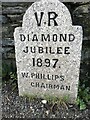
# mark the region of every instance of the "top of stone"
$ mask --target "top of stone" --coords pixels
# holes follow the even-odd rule
[[[57,25],[62,27],[62,28],[64,27],[65,29],[65,26],[68,27],[71,25],[72,25],[72,21],[70,13],[67,7],[62,3],[58,0],[40,0],[42,1],[38,1],[32,4],[28,9],[25,14],[23,18],[23,23],[22,27],[27,29],[31,29],[30,27],[32,26],[37,27],[37,26],[34,13],[37,12],[39,15],[40,17],[40,12],[44,12],[44,15],[42,19],[43,23],[41,25],[42,28],[47,27],[48,27],[47,22],[48,24],[48,14],[45,13],[52,12],[56,12],[58,15],[57,19],[56,17],[58,23],[60,23]],[[53,27],[53,22],[52,25]],[[47,24],[44,24],[45,23]]]

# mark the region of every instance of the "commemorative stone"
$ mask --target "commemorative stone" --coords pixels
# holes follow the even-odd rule
[[[75,102],[75,101],[77,97],[78,87],[79,75],[80,63],[82,44],[82,27],[77,25],[73,26],[71,16],[69,11],[65,5],[58,0],[42,0],[32,4],[28,9],[23,17],[23,20],[22,27],[18,27],[16,28],[14,33],[15,45],[16,61],[17,69],[18,81],[19,95],[36,95],[39,97],[43,97],[48,96],[57,97],[61,98],[68,97],[69,102]]]

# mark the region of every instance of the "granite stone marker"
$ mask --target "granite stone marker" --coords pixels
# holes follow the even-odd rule
[[[72,21],[70,13],[66,6],[58,0],[42,0],[37,2],[36,2],[31,5],[26,12],[23,18],[23,20],[22,27],[18,27],[16,28],[14,33],[15,45],[16,58],[17,70],[18,79],[19,95],[37,95],[38,97],[51,96],[62,98],[64,97],[68,97],[69,102],[75,102],[75,101],[77,97],[78,85],[79,77],[81,52],[82,44],[82,27],[80,26],[74,26],[72,25]]]

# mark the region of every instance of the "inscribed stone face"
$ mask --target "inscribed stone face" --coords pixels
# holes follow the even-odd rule
[[[69,101],[74,102],[77,97],[78,83],[79,78],[80,60],[81,56],[82,40],[82,27],[80,26],[74,26],[72,25],[72,21],[70,13],[66,6],[58,0],[41,0],[41,1],[33,3],[28,9],[25,14],[23,18],[23,22],[21,27],[16,28],[14,33],[15,43],[16,60],[17,68],[18,79],[19,95],[29,94],[32,95],[38,95],[38,97],[43,97],[46,95],[59,97],[63,97],[67,96],[69,97]]]

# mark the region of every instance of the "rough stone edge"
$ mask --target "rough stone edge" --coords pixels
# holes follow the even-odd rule
[[[39,1],[41,0],[0,0],[2,2],[34,2]],[[79,2],[89,2],[90,0],[59,0],[62,2],[76,2],[74,3]]]
[[[0,120],[2,119],[2,97],[1,93],[2,89],[2,23],[0,23]],[[2,15],[2,4],[0,0],[0,15]]]

